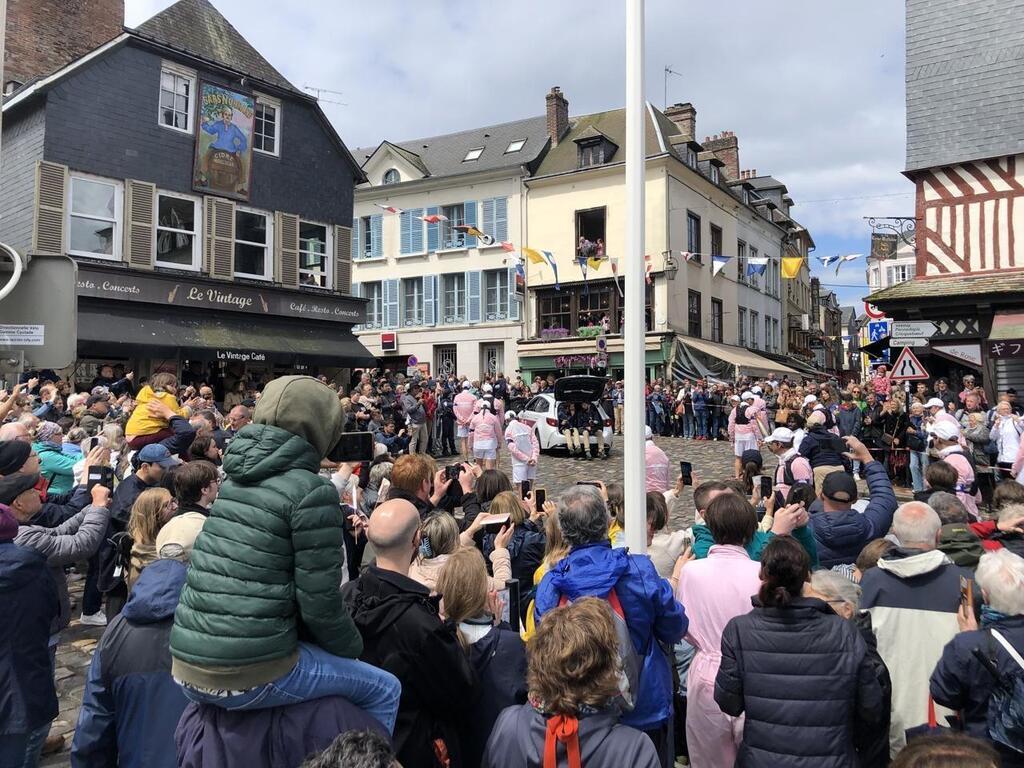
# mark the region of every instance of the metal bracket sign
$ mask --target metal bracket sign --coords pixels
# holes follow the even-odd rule
[[[916,338],[927,339],[933,336],[937,331],[937,327],[933,322],[927,321],[894,321],[891,325],[890,334],[893,340],[909,338]]]
[[[890,378],[896,381],[928,380],[931,377],[912,350],[908,347],[904,347],[893,366]]]

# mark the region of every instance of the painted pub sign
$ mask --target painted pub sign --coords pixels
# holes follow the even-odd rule
[[[236,92],[214,84],[201,83],[199,95],[199,116],[193,177],[193,188],[198,191],[245,201],[249,201],[252,175],[252,141],[254,122],[254,96]]]

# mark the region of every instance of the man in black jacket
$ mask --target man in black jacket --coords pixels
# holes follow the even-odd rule
[[[353,619],[363,639],[364,650],[361,659],[394,674],[403,685],[394,735],[394,743],[399,762],[406,768],[433,768],[437,763],[435,759],[436,739],[443,740],[453,768],[463,768],[456,725],[467,716],[477,684],[476,675],[460,645],[456,625],[439,617],[439,597],[431,596],[429,589],[408,577],[409,567],[420,546],[420,518],[416,507],[408,500],[391,498],[377,507],[370,519],[367,535],[376,552],[376,560],[358,580],[346,584],[342,592]]]
[[[471,465],[463,463],[457,484],[447,479],[445,468],[437,470],[435,460],[421,454],[409,454],[401,455],[395,462],[390,479],[389,498],[402,499],[412,504],[423,519],[436,510],[452,513],[457,506],[463,507],[464,517],[462,523],[463,529],[467,528],[482,511],[480,503],[475,491],[476,476]]]

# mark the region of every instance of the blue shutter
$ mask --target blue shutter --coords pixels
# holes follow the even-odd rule
[[[498,243],[508,240],[508,232],[507,209],[508,197],[494,198],[494,221],[493,230],[488,234],[492,234]]]
[[[425,275],[423,278],[423,324],[429,326],[436,325],[437,306],[436,297],[436,275]]]
[[[399,327],[399,279],[383,280],[383,303],[384,327],[393,329]]]
[[[412,211],[403,211],[400,215],[400,255],[408,254],[412,252],[411,245],[411,233]]]
[[[481,320],[481,271],[470,271],[466,273],[467,323],[479,323]]]
[[[419,253],[424,251],[424,223],[419,217],[423,216],[423,208],[410,210],[410,253]]]
[[[378,258],[383,255],[382,240],[382,215],[372,215],[370,218],[371,245],[370,258]]]
[[[516,272],[515,267],[508,268],[509,319],[517,322],[520,318],[520,314],[518,296],[516,289]]]
[[[359,236],[360,224],[360,219],[357,217],[353,217],[351,232],[351,259],[358,259],[364,256],[360,248],[360,240]]]
[[[494,198],[481,200],[481,211],[482,221],[481,230],[486,234],[493,235],[497,241],[495,231],[495,213]]]
[[[464,203],[464,221],[466,225],[473,226],[477,226],[477,205],[475,201],[468,201]],[[477,247],[477,237],[465,237],[465,247],[469,248],[473,248]]]
[[[434,252],[439,249],[440,231],[440,222],[427,224],[427,252]],[[436,215],[440,212],[438,207],[431,207],[427,209],[427,215]]]

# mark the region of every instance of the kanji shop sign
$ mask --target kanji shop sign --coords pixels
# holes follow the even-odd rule
[[[1024,338],[1018,339],[1003,339],[986,342],[988,350],[988,357],[992,359],[1002,359],[1024,357]]]

